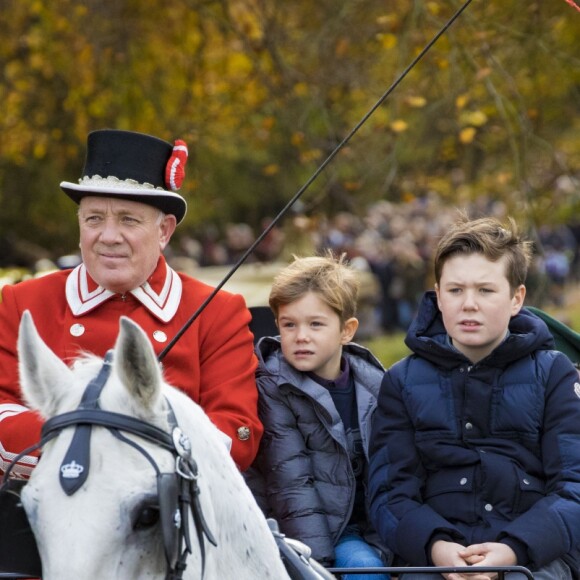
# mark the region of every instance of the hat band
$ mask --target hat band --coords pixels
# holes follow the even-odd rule
[[[148,183],[140,183],[133,179],[126,179],[122,180],[114,176],[109,176],[104,178],[99,175],[95,175],[90,177],[85,176],[79,180],[79,185],[84,186],[103,188],[104,187],[114,189],[127,189],[128,185],[132,189],[154,190],[165,191],[162,187],[156,187],[152,184]]]

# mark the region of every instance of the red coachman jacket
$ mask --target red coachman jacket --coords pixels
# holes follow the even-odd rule
[[[114,345],[119,329],[119,317],[128,316],[144,329],[158,355],[214,289],[193,278],[172,270],[161,256],[154,273],[144,285],[124,295],[114,294],[97,286],[82,264],[73,270],[57,272],[2,288],[0,299],[0,472],[4,471],[16,454],[39,441],[42,421],[38,415],[26,408],[21,398],[18,378],[17,339],[20,319],[24,310],[29,310],[41,337],[58,356],[69,364],[83,351],[102,356]],[[215,425],[232,440],[231,456],[242,471],[250,466],[257,452],[263,428],[258,418],[255,373],[257,363],[253,350],[253,337],[248,327],[250,316],[242,296],[220,291],[163,359],[165,380],[181,389],[202,406]],[[37,456],[22,457],[12,473],[26,477],[37,463]]]

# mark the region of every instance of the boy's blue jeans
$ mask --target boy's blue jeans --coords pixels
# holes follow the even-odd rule
[[[349,526],[341,536],[335,548],[335,568],[373,567],[381,567],[385,566],[379,554],[375,548],[364,541],[362,537],[354,530]],[[346,574],[342,576],[342,580],[390,580],[390,574]]]

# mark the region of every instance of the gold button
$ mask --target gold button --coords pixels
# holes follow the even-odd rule
[[[237,429],[237,436],[239,440],[244,441],[249,439],[251,433],[250,428],[246,426],[242,426]]]

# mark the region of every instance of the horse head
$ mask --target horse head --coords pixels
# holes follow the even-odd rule
[[[113,351],[104,360],[90,355],[79,357],[70,368],[43,343],[28,313],[23,314],[18,344],[22,393],[29,406],[39,412],[46,421],[42,456],[22,494],[22,500],[38,544],[45,580],[86,578],[127,579],[198,578],[204,578],[275,579],[288,578],[266,521],[229,454],[220,433],[196,402],[166,383],[152,347],[145,333],[131,320],[121,317],[119,334]],[[185,496],[186,507],[177,504]]]

